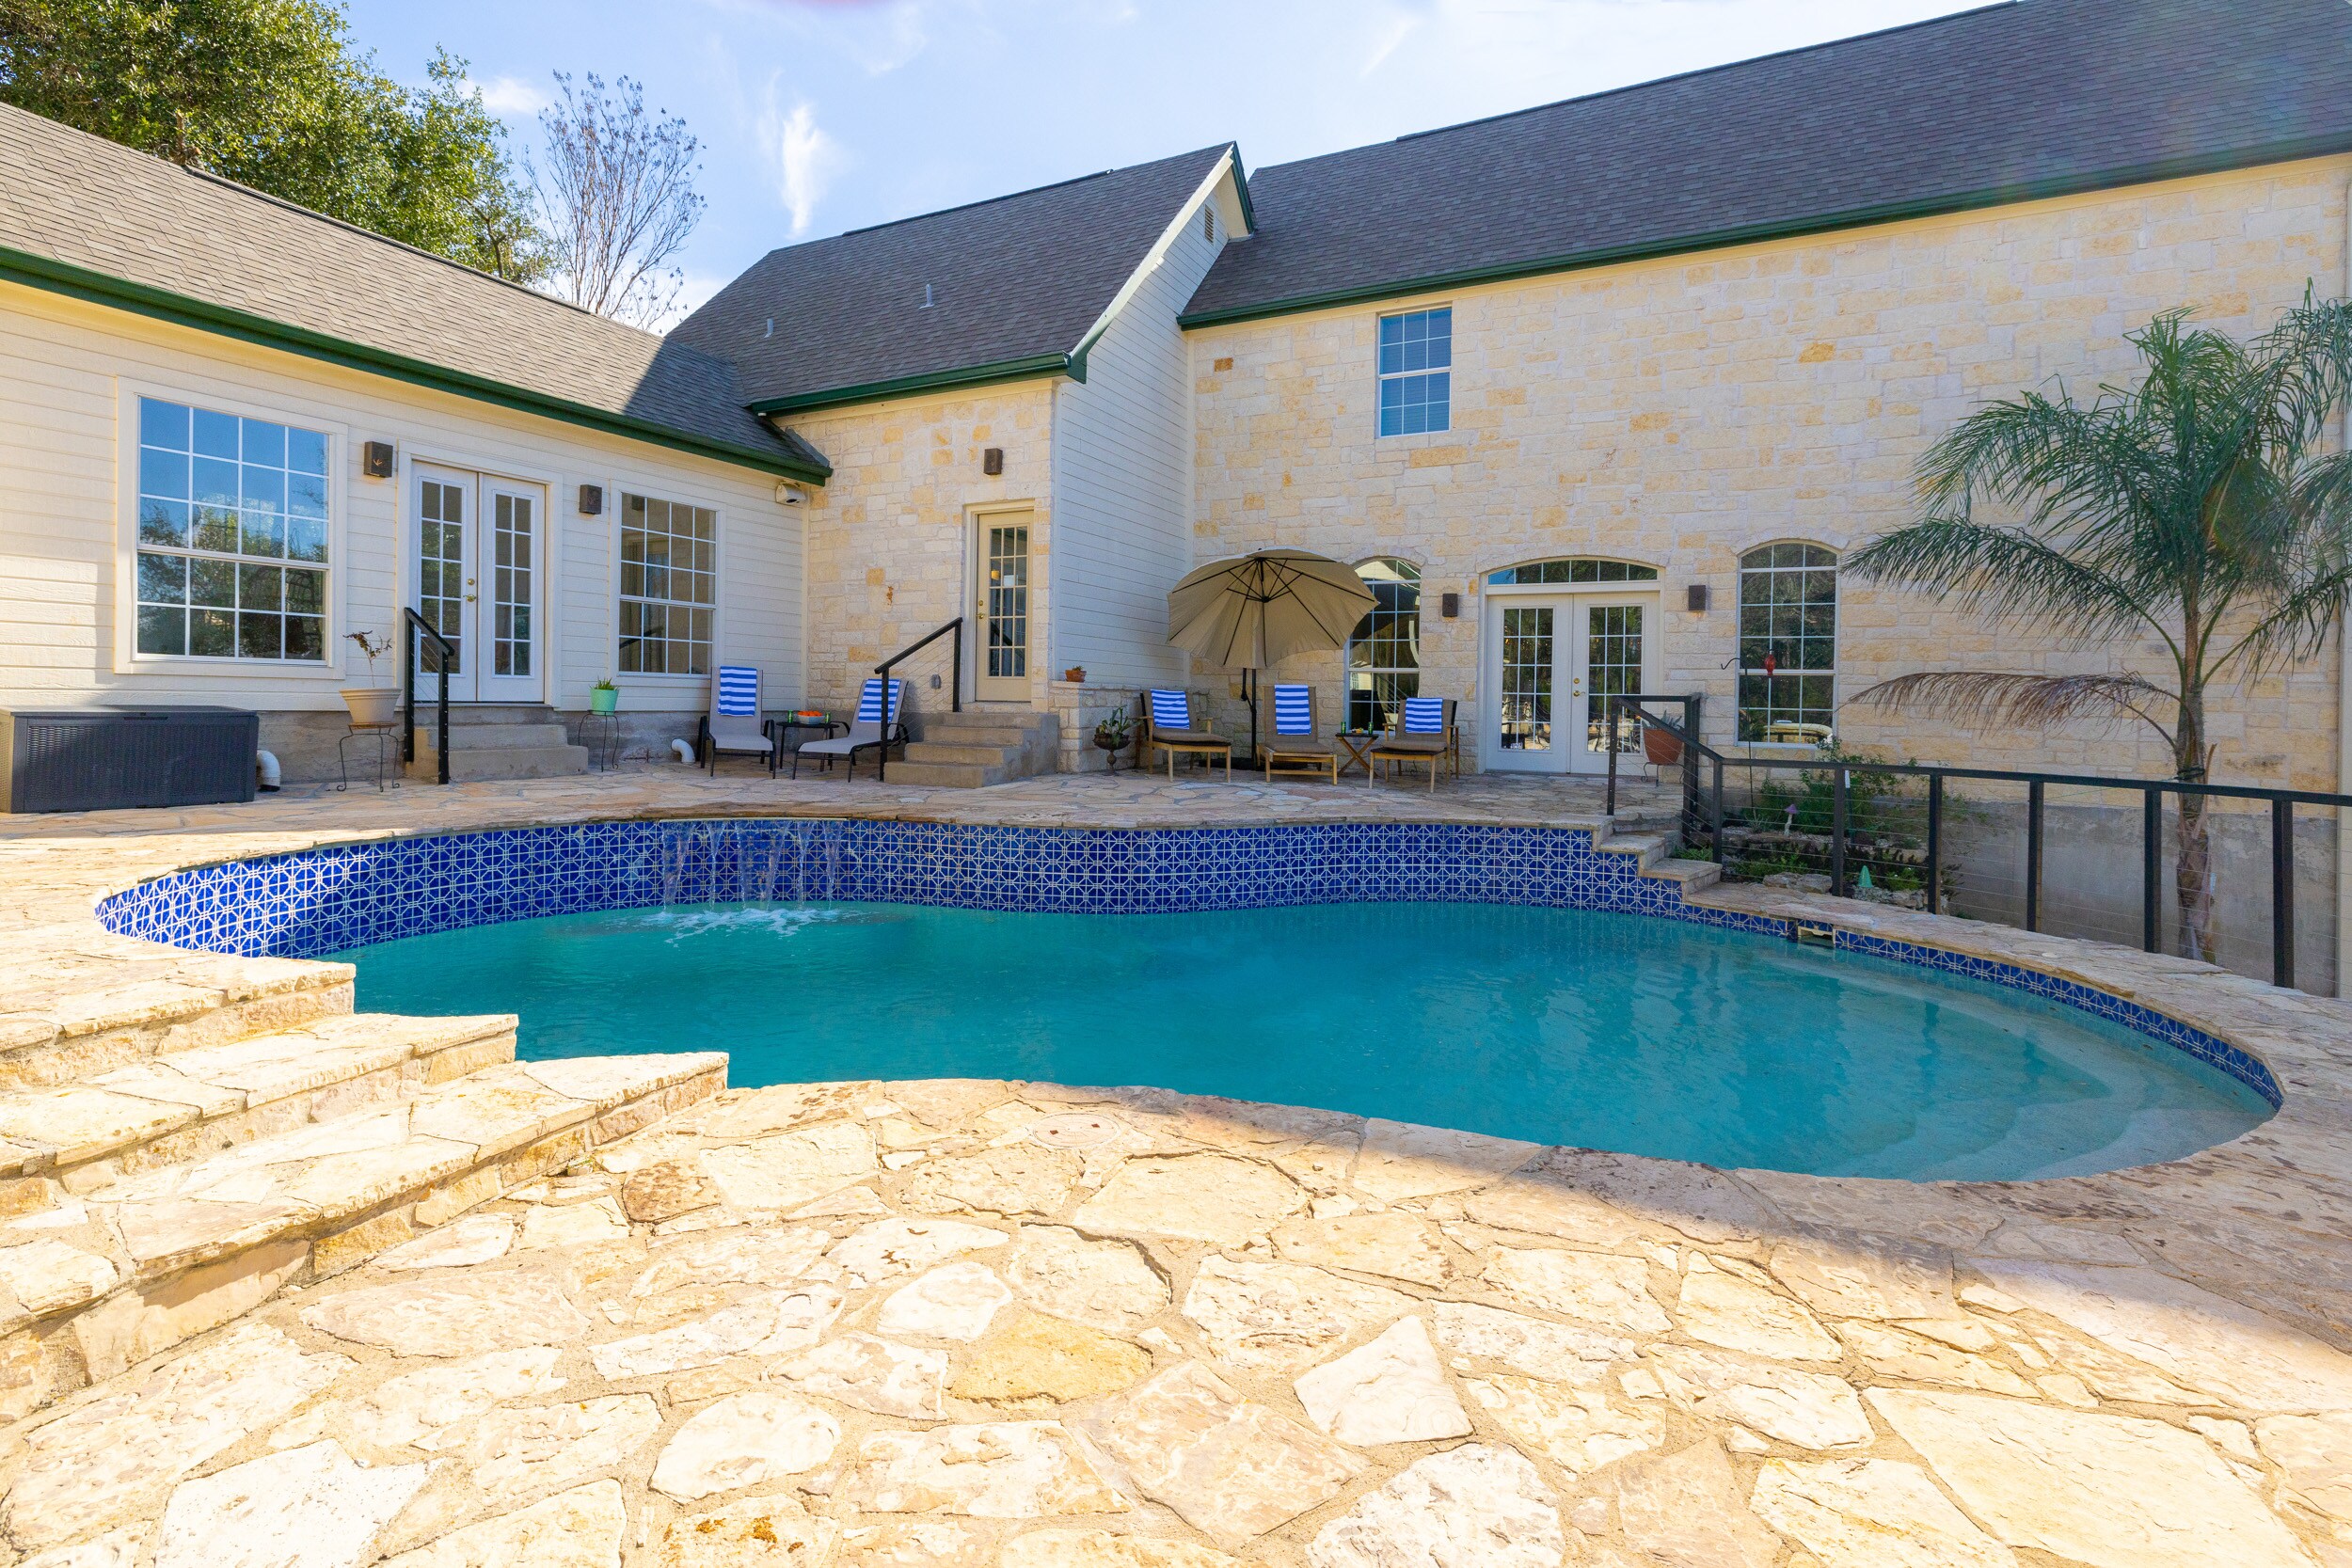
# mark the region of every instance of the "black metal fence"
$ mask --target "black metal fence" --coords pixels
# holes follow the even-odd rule
[[[1611,698],[1609,718],[1623,744],[1611,750],[1607,804],[1615,813],[1619,769],[1648,766],[1679,789],[1682,850],[1723,863],[1727,879],[1758,880],[2209,959],[2280,986],[2338,991],[2335,934],[2339,830],[2352,795],[2179,781],[1870,761],[1825,753],[1812,758],[1726,755],[1698,740],[1693,698],[1632,696]]]

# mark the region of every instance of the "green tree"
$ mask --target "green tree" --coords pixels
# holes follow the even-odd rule
[[[437,51],[423,88],[409,89],[378,71],[373,53],[355,53],[342,8],[325,0],[0,0],[0,100],[151,153],[226,177],[304,206],[515,280],[533,281],[548,268],[532,207],[507,161],[503,127],[465,82],[465,61]]]
[[[2142,363],[2135,385],[2106,385],[2082,404],[2062,386],[1990,404],[1966,418],[1924,455],[1916,474],[1925,514],[1847,556],[1848,571],[1940,596],[2010,626],[2042,628],[2091,643],[2152,636],[2169,656],[2160,673],[2064,675],[1929,670],[1881,683],[1859,695],[1867,704],[1926,705],[1983,728],[2046,725],[2095,717],[2146,724],[2165,740],[2180,781],[2206,782],[2215,757],[2207,725],[2207,690],[2215,681],[2246,680],[2318,653],[2344,614],[2352,577],[2352,456],[2328,451],[2331,415],[2352,391],[2352,303],[2307,297],[2250,343],[2187,325],[2187,309],[2169,311],[2129,337]],[[2201,796],[2181,797],[2175,890],[2188,956],[2211,958],[2213,895],[2208,811]]]

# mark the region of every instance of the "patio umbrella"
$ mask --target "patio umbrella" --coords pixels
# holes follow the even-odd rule
[[[1327,557],[1297,549],[1270,549],[1198,567],[1168,594],[1169,641],[1218,666],[1259,671],[1297,653],[1338,648],[1376,601],[1353,568]],[[1253,681],[1251,699],[1251,752],[1255,752],[1257,718]]]

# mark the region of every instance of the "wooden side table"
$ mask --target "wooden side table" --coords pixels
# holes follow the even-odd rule
[[[1381,736],[1380,732],[1342,732],[1335,733],[1334,739],[1344,750],[1345,757],[1338,765],[1337,775],[1343,776],[1352,768],[1361,768],[1370,776],[1369,751]]]

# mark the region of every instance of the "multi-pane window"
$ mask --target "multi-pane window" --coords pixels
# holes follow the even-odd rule
[[[626,493],[622,498],[618,665],[622,673],[707,674],[710,663],[716,575],[716,516],[711,509]]]
[[[151,398],[140,398],[137,478],[136,647],[139,654],[324,663],[328,522],[326,436],[323,433]]]
[[[1347,728],[1358,731],[1393,728],[1405,698],[1419,695],[1420,571],[1407,562],[1378,559],[1356,568],[1375,598],[1375,606],[1358,624],[1346,646]]]
[[[1530,585],[1561,583],[1579,584],[1647,581],[1658,580],[1658,570],[1652,566],[1597,558],[1563,558],[1500,569],[1489,574],[1488,582],[1495,586]]]
[[[1740,558],[1739,733],[1742,741],[1820,741],[1829,737],[1834,725],[1836,613],[1836,557],[1830,549],[1809,544],[1783,543],[1757,547]]]
[[[1379,321],[1378,361],[1378,434],[1388,436],[1447,431],[1450,424],[1451,309],[1438,309],[1383,316]]]

